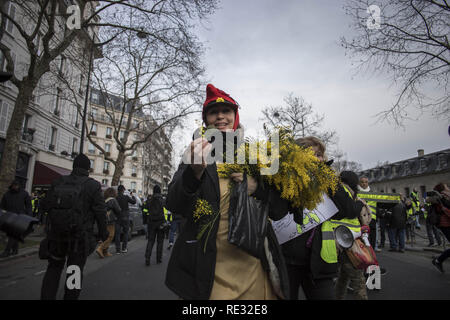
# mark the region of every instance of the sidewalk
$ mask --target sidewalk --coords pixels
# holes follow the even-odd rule
[[[438,246],[435,239],[435,246],[431,247],[428,247],[429,242],[426,230],[425,224],[421,224],[421,230],[415,229],[415,243],[413,244],[406,242],[405,247],[405,251],[412,251],[421,252],[425,251],[429,252],[433,252],[437,254],[441,254],[444,250],[444,246]],[[386,242],[382,251],[389,251],[389,239],[386,231]],[[450,248],[450,245],[445,238],[445,248],[448,249]]]

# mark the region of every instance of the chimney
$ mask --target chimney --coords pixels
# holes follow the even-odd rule
[[[423,149],[419,149],[417,150],[418,154],[418,157],[420,157],[424,156],[424,150]]]

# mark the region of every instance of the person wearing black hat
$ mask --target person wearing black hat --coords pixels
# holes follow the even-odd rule
[[[99,235],[103,242],[108,238],[108,232],[106,226],[106,208],[100,182],[89,177],[90,161],[84,154],[80,154],[74,159],[73,166],[73,170],[70,175],[61,177],[53,181],[51,188],[42,202],[43,209],[48,213],[48,230],[47,234],[48,266],[42,283],[41,292],[41,300],[55,300],[59,284],[60,277],[67,261],[67,266],[77,266],[81,276],[80,285],[83,278],[83,269],[89,255],[95,250],[97,243],[96,239],[93,233],[93,227],[94,221],[97,223]],[[73,207],[67,209],[72,215],[81,211],[82,219],[82,226],[71,232],[69,237],[61,238],[61,234],[57,232],[58,228],[52,221],[52,210],[62,210],[54,203],[55,196],[61,195],[62,186],[66,190],[74,186],[78,186],[80,203],[77,202],[76,209]],[[68,287],[66,282],[64,300],[77,300],[81,291],[81,287]],[[71,276],[69,273],[67,277]]]
[[[13,213],[22,214],[32,215],[32,208],[31,199],[27,191],[23,190],[19,181],[15,179],[11,184],[8,191],[3,195],[0,205],[0,208]],[[12,237],[8,237],[8,242],[6,247],[4,251],[0,256],[0,258],[4,258],[9,256],[18,254],[18,241]]]
[[[147,200],[146,207],[148,211],[147,221],[148,235],[148,240],[145,253],[145,263],[147,266],[150,265],[150,261],[151,255],[156,238],[157,245],[156,250],[156,260],[158,264],[162,262],[162,256],[164,237],[164,231],[161,227],[165,221],[164,210],[164,200],[161,194],[161,188],[156,184],[153,189],[153,194],[150,200]]]

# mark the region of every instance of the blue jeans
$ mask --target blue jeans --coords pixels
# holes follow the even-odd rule
[[[169,243],[174,243],[174,239],[175,233],[178,233],[179,235],[179,221],[175,220],[171,222],[171,225],[169,235]]]
[[[403,228],[389,228],[388,233],[390,244],[390,248],[393,249],[405,249],[405,229]]]
[[[115,243],[116,251],[120,251],[121,246],[120,245],[121,243],[120,238],[122,231],[123,233],[122,250],[124,250],[127,248],[128,236],[129,225],[129,221],[128,216],[127,218],[119,221],[116,221],[115,230]]]

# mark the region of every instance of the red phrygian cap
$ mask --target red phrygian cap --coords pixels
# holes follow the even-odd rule
[[[234,107],[235,113],[235,119],[233,129],[234,131],[238,127],[239,123],[238,103],[225,92],[215,87],[211,84],[208,84],[206,88],[206,99],[203,105],[203,110],[202,115],[205,120],[205,113],[206,109],[210,107],[219,103],[223,103]]]

